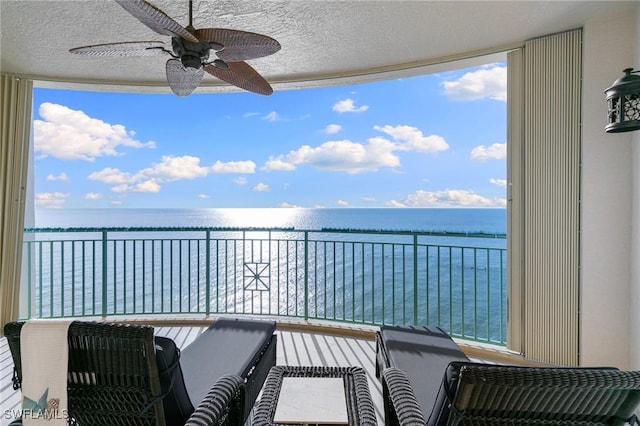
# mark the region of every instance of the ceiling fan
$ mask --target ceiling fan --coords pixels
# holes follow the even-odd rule
[[[257,71],[244,61],[271,55],[281,49],[280,44],[273,38],[257,33],[230,29],[216,28],[195,29],[192,24],[193,1],[189,0],[189,25],[185,28],[168,16],[161,10],[144,0],[114,0],[122,7],[141,22],[157,33],[171,37],[171,47],[160,41],[139,41],[103,44],[79,47],[70,49],[71,53],[89,56],[121,57],[126,56],[170,56],[166,63],[166,74],[169,87],[177,96],[188,96],[200,85],[205,71],[219,79],[245,90],[264,95],[269,95],[273,93],[272,87]]]

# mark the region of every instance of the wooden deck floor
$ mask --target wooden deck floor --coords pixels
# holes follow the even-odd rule
[[[278,329],[277,365],[298,366],[302,365],[323,366],[361,366],[366,370],[370,390],[376,409],[376,415],[380,426],[384,425],[384,417],[381,387],[375,376],[375,341],[371,338],[353,337],[321,332]],[[18,410],[20,403],[20,393],[12,389],[12,379],[13,364],[6,340],[3,336],[0,340],[0,426],[7,426],[10,422],[10,415],[4,410]],[[163,326],[155,327],[157,335],[169,337],[173,339],[179,347],[183,348],[190,344],[197,336],[205,330],[207,326]]]

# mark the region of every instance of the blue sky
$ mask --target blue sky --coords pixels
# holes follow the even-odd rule
[[[270,97],[243,92],[192,95],[182,98],[169,94],[135,94],[45,89],[34,89],[34,156],[36,208],[122,208],[327,207],[506,207],[506,64],[500,63],[436,74],[353,85],[297,90],[276,90]]]

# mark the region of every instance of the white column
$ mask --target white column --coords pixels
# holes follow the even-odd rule
[[[640,213],[632,214],[632,206],[640,193],[640,185],[632,186],[634,163],[638,164],[637,160],[632,160],[632,137],[630,133],[608,134],[603,131],[607,121],[607,107],[603,91],[622,75],[623,69],[633,65],[634,47],[638,42],[636,31],[637,16],[630,14],[596,22],[589,22],[584,26],[583,51],[583,81],[581,227],[581,320],[580,328],[581,366],[610,365],[625,369],[630,366],[630,324],[637,322],[631,318],[630,302],[632,272],[632,265],[638,264],[638,254],[632,255],[632,248],[640,244],[640,234],[632,238],[633,224],[639,223]]]

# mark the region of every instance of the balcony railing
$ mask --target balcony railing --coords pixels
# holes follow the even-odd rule
[[[330,229],[315,230],[236,228],[45,228],[25,230],[23,290],[27,291],[21,316],[41,318],[132,315],[213,314],[251,314],[325,320],[371,325],[394,324],[439,325],[457,337],[504,345],[506,332],[506,264],[505,235]]]

